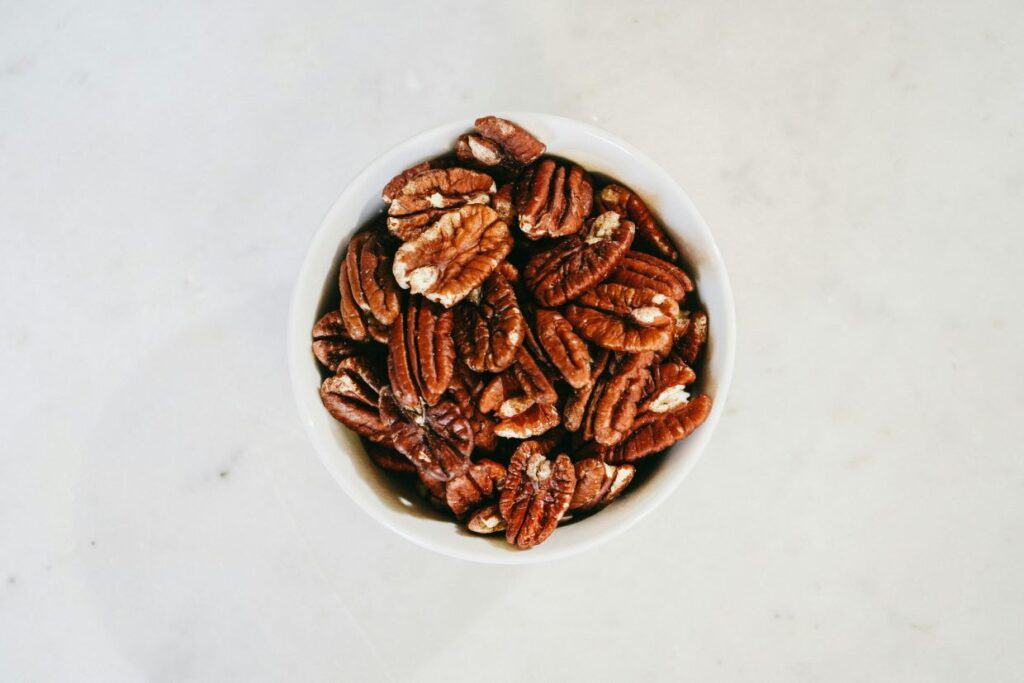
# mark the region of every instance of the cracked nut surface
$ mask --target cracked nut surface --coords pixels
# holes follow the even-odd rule
[[[388,443],[390,439],[385,425],[382,421],[378,409],[379,394],[384,385],[381,374],[371,362],[360,356],[351,356],[339,361],[335,375],[327,378],[322,383],[320,389],[321,400],[328,411],[333,417],[353,431],[378,443]]]
[[[524,337],[525,320],[517,300],[514,289],[500,272],[495,271],[486,279],[478,292],[464,300],[455,308],[455,336],[461,358],[470,369],[479,372],[501,372],[513,362]]]
[[[394,258],[393,273],[399,286],[450,308],[482,284],[509,252],[512,240],[507,224],[499,219],[495,211],[487,206],[473,204],[445,214],[439,221],[416,238],[406,242],[398,249]]]
[[[629,436],[613,449],[608,452],[606,458],[608,462],[615,463],[632,462],[646,456],[660,451],[685,438],[704,422],[710,412],[711,400],[705,395],[699,395],[672,412],[662,413],[648,412],[635,422]]]
[[[576,233],[581,229],[592,208],[593,192],[592,185],[585,171],[579,165],[559,163],[552,159],[545,159],[525,169],[516,184],[515,207],[518,218],[518,226],[526,236],[532,239],[547,237],[559,237]]]
[[[643,351],[658,350],[669,346],[673,338],[675,319],[678,313],[678,304],[670,298],[651,289],[637,289],[618,284],[603,284],[592,288],[564,308],[564,315],[580,335],[597,345],[615,351],[634,353]]]
[[[645,247],[660,256],[671,261],[679,261],[679,254],[669,238],[657,222],[646,204],[634,193],[621,185],[611,184],[602,189],[598,202],[603,210],[616,211],[636,224],[638,244]]]
[[[511,457],[499,503],[500,512],[507,525],[506,540],[522,549],[533,547],[549,537],[568,508],[576,485],[575,471],[572,463],[565,454],[558,455],[552,462],[539,452],[537,444],[531,441],[524,441]]]
[[[688,292],[693,291],[693,285],[688,275],[679,267],[663,259],[636,251],[629,251],[605,282],[620,284],[639,289],[651,289],[678,302],[682,300]]]
[[[523,275],[527,287],[542,306],[549,307],[559,306],[577,297],[592,286],[602,281],[621,261],[632,242],[635,229],[631,222],[623,220],[615,212],[606,212],[591,220],[585,233],[578,233],[563,239],[550,249],[534,254],[525,265]]]
[[[546,146],[530,133],[517,124],[502,118],[494,116],[479,117],[475,122],[475,126],[481,137],[496,144],[507,159],[521,166],[530,164],[544,153]]]
[[[472,428],[455,403],[450,401],[441,401],[433,406],[422,406],[417,410],[406,410],[396,402],[390,387],[384,387],[380,394],[379,410],[380,418],[390,434],[394,448],[412,462],[422,478],[443,482],[463,474],[470,465],[469,457],[473,447]]]
[[[445,486],[445,496],[447,505],[457,517],[462,518],[472,510],[476,509],[486,501],[495,498],[503,485],[506,473],[505,467],[498,463],[488,459],[484,459],[469,466],[465,473],[448,481]]]
[[[450,168],[432,168],[411,176],[389,202],[387,224],[388,230],[402,241],[407,241],[418,236],[433,225],[445,214],[467,205],[485,205],[489,203],[492,195],[497,189],[493,179],[489,175],[468,169],[454,167]]]
[[[595,458],[588,458],[575,463],[576,485],[569,507],[570,510],[590,510],[610,503],[625,489],[632,480],[635,473],[635,467],[629,464],[612,465]]]
[[[590,382],[591,356],[585,341],[574,330],[572,324],[555,309],[539,309],[534,312],[535,336],[539,345],[550,364],[556,369],[571,387],[578,389]]]
[[[451,382],[454,371],[455,353],[452,331],[453,317],[452,312],[414,295],[407,303],[404,315],[391,326],[388,348],[387,366],[389,379],[397,401],[406,409],[418,409],[421,399],[429,405],[437,403]]]
[[[341,360],[361,352],[360,345],[349,337],[340,310],[335,310],[328,313],[320,318],[313,327],[312,334],[313,341],[312,346],[313,353],[319,362],[332,372],[336,370]]]

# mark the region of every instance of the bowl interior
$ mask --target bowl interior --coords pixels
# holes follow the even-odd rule
[[[357,437],[333,419],[322,406],[319,395],[320,372],[310,347],[310,330],[320,315],[338,304],[335,277],[348,240],[354,232],[383,209],[379,190],[400,170],[449,151],[456,136],[472,128],[472,120],[459,121],[426,131],[395,147],[374,161],[346,188],[317,231],[302,268],[293,297],[288,332],[289,367],[300,417],[320,456],[341,487],[374,518],[414,543],[451,556],[492,563],[522,563],[548,560],[584,550],[625,530],[653,509],[675,489],[700,455],[721,414],[732,373],[735,338],[735,313],[726,271],[712,235],[687,196],[664,170],[625,143],[592,126],[561,117],[531,113],[502,113],[531,131],[547,144],[549,153],[574,160],[591,171],[609,176],[632,188],[649,204],[686,257],[687,265],[709,317],[709,335],[700,388],[714,400],[711,414],[701,427],[658,459],[615,503],[595,515],[558,529],[546,542],[528,551],[519,551],[499,539],[472,534],[428,506],[409,488],[377,468],[365,455]]]

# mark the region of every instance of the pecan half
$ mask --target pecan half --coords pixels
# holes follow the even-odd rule
[[[505,466],[491,460],[483,459],[469,467],[464,474],[449,480],[445,486],[445,494],[447,505],[457,517],[461,518],[474,509],[478,508],[483,502],[496,496],[502,487],[506,474]]]
[[[498,422],[494,427],[494,432],[497,436],[505,438],[526,439],[542,434],[559,424],[558,410],[554,405],[545,403],[534,403],[528,407]]]
[[[694,364],[707,340],[708,332],[708,317],[705,312],[699,310],[690,315],[688,324],[680,338],[676,341],[675,348],[681,360],[688,365]]]
[[[693,290],[693,284],[688,275],[679,267],[660,258],[636,251],[629,251],[605,282],[622,284],[635,288],[651,289],[676,301],[681,301],[687,293]]]
[[[489,534],[506,530],[506,525],[505,521],[502,517],[498,504],[490,504],[476,511],[467,521],[467,528],[475,533],[482,534]]]
[[[515,215],[512,203],[513,184],[509,183],[504,183],[498,190],[492,199],[492,205],[499,219],[507,224],[510,224]]]
[[[690,397],[685,387],[696,380],[696,373],[679,358],[670,355],[668,359],[654,367],[651,374],[652,378],[651,387],[645,392],[646,396],[638,409],[639,414],[647,412],[664,413],[673,411],[687,402]]]
[[[632,480],[635,473],[635,467],[629,464],[617,465],[607,464],[596,458],[590,458],[574,463],[577,482],[569,507],[570,510],[588,510],[611,503]]]
[[[488,175],[467,169],[456,168],[430,169],[411,176],[393,197],[388,208],[387,226],[389,231],[403,241],[415,238],[449,212],[466,205],[488,204],[492,193],[497,189],[492,178]]]
[[[585,342],[573,329],[572,324],[555,309],[537,309],[534,314],[536,338],[548,361],[575,390],[589,384],[591,359],[590,353]]]
[[[525,265],[523,274],[526,285],[540,304],[547,307],[558,306],[577,297],[592,286],[601,281],[615,268],[624,256],[632,241],[635,229],[631,222],[623,220],[615,212],[606,212],[591,220],[586,233],[578,233],[560,241],[552,248],[533,255]]]
[[[395,253],[393,271],[399,286],[438,302],[448,308],[452,307],[480,285],[505,257],[511,248],[512,240],[507,224],[499,220],[494,210],[487,206],[472,204],[446,214],[434,225],[415,238],[404,243]]]
[[[589,177],[580,166],[561,164],[552,159],[545,159],[526,169],[517,182],[515,204],[520,230],[531,239],[565,236],[578,232],[592,209],[593,191]]]
[[[320,389],[321,398],[325,407],[332,416],[353,431],[378,443],[388,443],[390,439],[386,426],[381,419],[378,409],[379,394],[383,387],[382,375],[366,358],[359,356],[350,356],[339,362],[334,376],[329,377],[322,382]]]
[[[611,184],[601,190],[599,201],[602,210],[608,210],[615,211],[627,217],[636,224],[637,236],[638,243],[659,255],[671,261],[679,261],[679,254],[668,236],[658,224],[648,207],[636,194],[620,185]]]
[[[355,235],[350,242],[342,269],[339,274],[339,281],[346,278],[348,296],[342,296],[341,309],[346,317],[360,315],[366,328],[372,328],[374,320],[379,328],[386,328],[397,318],[400,312],[398,289],[392,274],[391,258],[376,232],[367,231]],[[359,311],[347,311],[345,307],[355,307]]]
[[[586,292],[573,303],[565,307],[564,314],[581,336],[604,348],[631,353],[666,348],[672,341],[678,306],[675,301],[650,289],[637,289],[617,284],[601,284]]]
[[[455,403],[448,401],[441,401],[433,406],[424,406],[417,410],[404,409],[396,401],[390,387],[384,387],[380,393],[379,412],[381,421],[389,431],[395,449],[411,461],[423,478],[439,481],[445,481],[463,474],[470,464],[469,457],[473,447],[472,428]]]
[[[619,362],[611,364],[607,376],[598,381],[589,400],[583,426],[583,439],[593,440],[602,445],[609,446],[619,443],[632,427],[647,378],[648,369],[653,359],[653,354],[649,352],[626,357]]]
[[[506,157],[500,146],[495,142],[473,133],[467,133],[457,138],[455,146],[455,154],[458,160],[472,166],[480,167],[486,169],[498,167],[506,163]]]
[[[388,348],[388,374],[396,399],[405,409],[418,410],[421,399],[430,405],[436,404],[450,384],[454,370],[455,350],[451,332],[453,321],[452,312],[414,295],[407,303],[404,317],[391,326]]]
[[[536,443],[527,440],[517,448],[510,461],[499,504],[500,513],[507,523],[506,540],[522,549],[534,547],[549,537],[568,508],[576,483],[575,472],[572,463],[566,455],[558,455],[553,462],[540,453]]]
[[[391,448],[371,441],[364,438],[362,442],[365,450],[370,459],[379,467],[387,471],[398,473],[411,473],[416,471],[415,467],[408,459],[398,452]]]
[[[321,317],[314,326],[312,332],[312,349],[315,356],[320,363],[333,372],[336,370],[340,361],[359,352],[361,347],[349,337],[340,310],[334,310]]]
[[[573,392],[566,401],[563,412],[564,413],[563,424],[568,431],[575,432],[579,430],[582,425],[586,410],[599,378],[602,376],[611,356],[610,351],[602,350],[596,359],[587,384]]]
[[[479,291],[479,299],[474,302],[472,296],[460,303],[455,309],[455,336],[462,359],[468,367],[478,372],[498,372],[508,367],[514,360],[519,347],[523,342],[525,322],[513,288],[501,273],[495,271],[484,282]]]
[[[705,395],[699,395],[672,412],[662,413],[648,412],[636,421],[629,436],[606,454],[606,461],[613,463],[631,462],[653,453],[661,451],[690,434],[703,423],[710,411],[711,399]]]
[[[462,363],[457,363],[448,392],[454,402],[459,406],[460,410],[470,423],[474,437],[474,449],[489,452],[493,451],[497,445],[497,437],[494,433],[494,420],[480,409],[480,398],[485,385],[482,379]]]
[[[482,137],[496,144],[508,160],[522,166],[529,164],[542,155],[546,148],[544,144],[526,130],[511,121],[494,116],[487,116],[476,119],[475,126]]]
[[[382,191],[382,198],[386,203],[390,203],[401,191],[410,180],[420,174],[428,170],[434,169],[445,168],[451,165],[449,158],[427,160],[411,167],[403,171],[390,180]]]

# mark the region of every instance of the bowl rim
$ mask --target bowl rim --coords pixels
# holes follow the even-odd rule
[[[371,518],[416,545],[449,557],[490,564],[529,564],[565,558],[593,548],[625,532],[661,505],[679,486],[700,459],[717,426],[726,402],[734,371],[736,339],[735,303],[727,269],[711,230],[682,186],[659,164],[629,143],[595,125],[567,117],[539,112],[515,111],[493,114],[513,121],[531,119],[577,129],[616,147],[639,162],[650,176],[657,176],[661,183],[673,190],[693,219],[695,229],[701,232],[706,242],[705,257],[714,264],[714,278],[722,299],[725,319],[716,321],[714,334],[715,353],[725,356],[721,371],[716,374],[715,400],[704,424],[686,440],[696,441],[682,465],[674,472],[660,474],[673,479],[651,492],[634,514],[565,547],[545,553],[524,552],[488,554],[482,546],[479,551],[452,547],[421,536],[397,525],[376,510],[377,501],[368,501],[366,496],[349,483],[347,474],[337,468],[329,455],[321,433],[309,412],[304,392],[309,389],[300,383],[299,362],[316,362],[309,353],[309,331],[304,319],[305,291],[311,279],[322,287],[325,274],[312,272],[318,249],[338,217],[352,201],[348,196],[353,187],[365,183],[367,177],[379,173],[383,164],[401,150],[415,146],[446,131],[472,129],[474,118],[460,118],[425,129],[393,145],[376,157],[347,182],[311,237],[292,292],[288,315],[286,348],[289,377],[296,406],[306,434],[322,462],[342,490]]]

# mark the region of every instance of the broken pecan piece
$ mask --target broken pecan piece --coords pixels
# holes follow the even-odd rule
[[[681,301],[687,293],[693,290],[692,282],[686,273],[679,267],[660,258],[636,251],[629,251],[605,282],[616,283],[636,288],[651,289],[676,301]]]
[[[675,348],[681,360],[688,365],[694,364],[707,340],[708,330],[708,317],[705,312],[699,310],[690,315],[688,324],[680,338],[676,340]]]
[[[497,436],[505,438],[526,439],[540,435],[559,424],[559,417],[557,408],[552,404],[534,402],[528,407],[498,422],[494,427],[494,432]]]
[[[649,289],[637,289],[618,284],[601,284],[586,292],[575,301],[564,308],[564,314],[581,336],[604,348],[616,351],[633,353],[665,348],[671,343],[678,306],[676,302],[662,294]]]
[[[388,230],[402,241],[407,241],[416,237],[435,223],[446,213],[467,205],[486,205],[497,188],[492,178],[488,175],[467,169],[456,168],[430,169],[411,176],[389,203],[387,224]]]
[[[334,310],[321,317],[314,326],[312,332],[313,343],[312,348],[314,354],[318,361],[334,373],[342,359],[360,353],[360,346],[348,336],[340,310]]]
[[[448,481],[445,486],[445,494],[447,505],[457,517],[461,518],[474,509],[480,506],[483,502],[496,496],[502,487],[506,474],[505,466],[491,460],[484,459],[469,466],[465,473]]]
[[[463,474],[470,464],[469,457],[473,447],[473,437],[472,428],[455,403],[443,400],[432,406],[422,406],[417,410],[404,409],[396,401],[390,387],[384,387],[380,393],[379,413],[381,421],[389,431],[395,449],[411,461],[422,477],[442,482]]]
[[[487,206],[473,204],[445,214],[439,221],[416,238],[404,243],[395,253],[393,271],[399,286],[450,308],[482,284],[509,252],[512,240],[507,224],[499,220],[494,210]]]
[[[451,382],[454,370],[455,352],[451,331],[453,322],[452,312],[414,295],[407,303],[404,317],[392,324],[388,344],[388,374],[395,397],[404,408],[411,410],[419,409],[421,399],[429,405],[436,404]]]
[[[383,387],[382,375],[371,362],[360,356],[349,356],[338,363],[335,375],[327,378],[321,383],[320,394],[324,406],[333,417],[353,431],[378,443],[388,443],[390,439],[386,426],[381,419],[378,409],[379,394]]]
[[[502,517],[498,504],[490,504],[476,511],[467,521],[467,528],[475,533],[482,534],[489,534],[506,530],[506,525],[505,521]]]
[[[705,421],[711,409],[711,399],[705,395],[699,395],[682,406],[671,412],[663,413],[648,412],[636,421],[629,435],[617,446],[606,454],[606,461],[613,463],[632,462],[650,454],[663,450],[690,434]]]
[[[533,255],[525,265],[523,274],[526,285],[540,304],[547,307],[558,306],[577,297],[592,286],[605,279],[623,258],[632,241],[635,229],[631,222],[623,220],[615,212],[607,212],[591,220],[587,233],[579,233],[563,239],[552,248]]]
[[[454,308],[456,317],[455,336],[462,359],[469,368],[478,372],[500,372],[512,363],[523,340],[525,323],[524,317],[519,307],[513,288],[501,273],[495,271],[484,282],[479,291],[479,300],[473,301],[473,295]]]
[[[638,415],[647,412],[664,413],[673,411],[687,402],[690,396],[685,387],[696,380],[696,373],[678,357],[670,356],[667,360],[653,367],[651,386],[638,410]]]
[[[575,390],[586,385],[590,380],[590,371],[591,357],[585,341],[574,331],[570,322],[555,309],[537,309],[534,314],[536,338],[548,361]]]
[[[590,374],[588,383],[573,392],[566,401],[563,412],[564,412],[563,424],[568,431],[575,432],[579,430],[582,425],[588,404],[599,379],[604,372],[612,354],[607,350],[601,350],[596,359]]]
[[[500,513],[507,523],[506,540],[522,549],[534,547],[549,537],[568,508],[576,483],[575,471],[569,458],[563,454],[557,456],[553,462],[540,453],[536,442],[526,441],[517,448],[510,461],[499,503]]]
[[[611,503],[632,480],[635,473],[635,467],[629,464],[617,465],[607,464],[596,458],[589,458],[575,463],[576,485],[569,507],[570,510],[588,510]]]
[[[475,126],[482,137],[496,144],[503,153],[505,158],[519,165],[524,166],[531,163],[543,154],[546,148],[544,144],[526,130],[511,121],[494,116],[487,116],[476,119]]]
[[[520,230],[531,239],[539,239],[543,237],[559,237],[576,233],[581,229],[592,208],[593,192],[591,183],[586,173],[580,166],[561,164],[552,159],[545,159],[526,169],[517,182],[515,204]]]
[[[620,185],[611,184],[601,190],[599,201],[602,210],[616,211],[636,224],[638,243],[664,258],[673,261],[679,261],[679,254],[668,236],[658,224],[648,207],[636,194]]]

